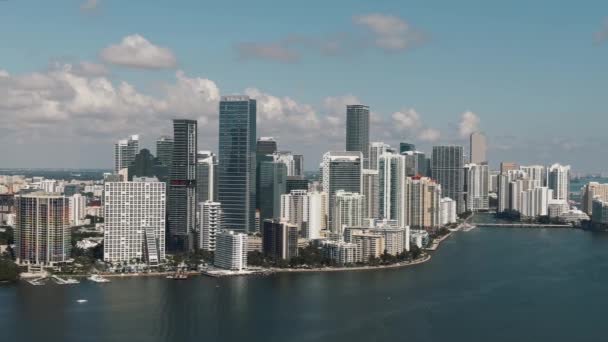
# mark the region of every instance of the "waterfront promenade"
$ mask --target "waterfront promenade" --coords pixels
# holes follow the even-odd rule
[[[527,223],[524,222],[520,223],[483,223],[482,225],[483,227],[504,228],[572,228],[572,226],[568,224],[539,224]]]

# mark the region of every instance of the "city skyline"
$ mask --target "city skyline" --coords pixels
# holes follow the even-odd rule
[[[178,10],[97,0],[92,7],[78,1],[36,6],[11,0],[1,3],[0,37],[13,44],[5,51],[0,69],[0,115],[4,142],[0,145],[7,167],[74,167],[111,168],[112,155],[102,146],[133,133],[142,135],[142,146],[151,149],[157,137],[171,133],[170,120],[179,117],[198,119],[201,132],[198,146],[217,153],[218,96],[243,92],[259,102],[259,136],[275,136],[283,148],[304,153],[307,171],[315,169],[325,151],[343,149],[346,104],[370,105],[370,141],[383,141],[397,147],[400,141],[410,141],[429,154],[432,144],[465,144],[471,131],[482,130],[488,138],[488,159],[493,168],[502,160],[514,160],[524,165],[536,161],[547,165],[556,159],[576,166],[577,171],[597,172],[607,167],[602,160],[583,157],[588,153],[599,153],[606,141],[600,128],[605,118],[600,91],[604,90],[600,67],[606,53],[604,16],[606,4],[579,8],[569,4],[570,12],[537,3],[523,12],[513,10],[524,2],[512,3],[497,15],[481,2],[467,1],[432,10],[418,3],[364,3],[330,6],[314,28],[304,22],[297,34],[286,28],[283,36],[270,32],[269,27],[282,28],[286,24],[278,20],[269,26],[246,20],[241,25],[249,25],[247,35],[216,32],[204,35],[207,29],[221,22],[225,4],[215,4],[207,11],[194,2],[184,2],[179,9],[181,24],[162,32],[149,17],[161,13],[169,15]],[[287,25],[306,17],[315,6],[304,7],[296,14],[277,5],[267,15],[245,4],[236,7],[236,12],[285,18]],[[205,38],[203,43],[193,43],[189,38],[195,18]],[[12,31],[17,17],[35,23],[32,30]],[[480,31],[479,14],[496,24]],[[61,13],[67,19],[59,24],[48,20]],[[353,82],[355,69],[367,82]],[[522,28],[509,30],[514,17]],[[10,153],[17,145],[24,153]],[[53,151],[64,152],[49,158]],[[565,42],[574,41],[572,50]],[[296,129],[302,134],[288,134]]]

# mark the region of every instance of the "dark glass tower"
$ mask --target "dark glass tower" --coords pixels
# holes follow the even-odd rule
[[[364,105],[347,105],[346,132],[346,151],[357,151],[363,153],[363,168],[368,168],[369,152],[369,107]]]
[[[434,146],[432,154],[432,178],[436,180],[442,187],[442,193],[444,197],[448,197],[452,199],[456,202],[456,207],[457,213],[461,213],[465,211],[464,192],[464,159],[463,146]]]
[[[162,136],[157,139],[156,144],[156,155],[161,164],[167,167],[170,167],[173,153],[173,147],[174,143],[173,138],[166,136]]]
[[[287,168],[284,163],[276,161],[265,161],[260,164],[260,168],[259,172],[260,176],[260,190],[263,195],[259,204],[260,212],[260,216],[261,220],[268,219],[280,218],[280,213],[281,195],[286,193],[287,172]]]
[[[255,228],[256,170],[256,101],[246,96],[222,96],[219,106],[219,142],[218,157],[219,161],[218,170],[218,202],[221,203],[224,215],[224,226],[228,229],[244,232],[253,232]]]
[[[168,246],[170,251],[187,251],[192,249],[192,235],[195,230],[196,218],[196,175],[197,153],[197,120],[173,119],[174,133],[173,156],[170,171],[169,202],[168,215]]]
[[[277,151],[277,144],[276,140],[272,137],[261,137],[257,139],[256,150],[256,199],[255,208],[260,209],[261,202],[262,202],[260,186],[260,175],[261,163],[265,161],[273,161],[272,154]]]

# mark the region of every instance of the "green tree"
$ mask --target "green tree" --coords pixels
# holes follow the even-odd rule
[[[0,258],[0,281],[10,281],[10,282],[18,280],[20,271],[18,266],[11,260],[7,258]]]

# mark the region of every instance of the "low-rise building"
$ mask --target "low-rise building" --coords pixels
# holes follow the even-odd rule
[[[333,261],[338,265],[352,264],[356,262],[357,245],[353,243],[349,243],[341,241],[327,240],[323,240],[321,244],[322,255],[327,258]]]
[[[229,230],[220,231],[216,236],[216,249],[214,257],[214,265],[219,268],[236,271],[240,271],[247,268],[247,259],[248,247],[247,243],[248,237],[246,234],[236,232]]]

